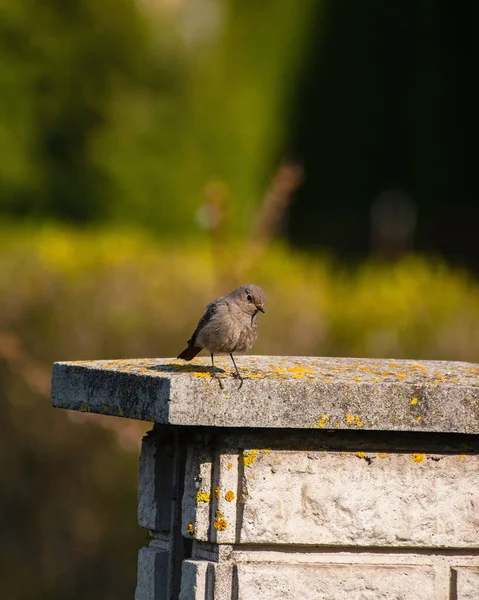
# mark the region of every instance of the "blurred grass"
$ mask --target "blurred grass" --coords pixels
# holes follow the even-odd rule
[[[223,247],[221,255],[204,240],[160,242],[145,233],[112,230],[80,231],[45,226],[34,230],[10,229],[2,232],[0,250],[0,330],[16,333],[33,356],[47,363],[55,360],[176,355],[193,329],[203,309],[210,300],[235,285],[251,281],[262,285],[267,292],[267,315],[261,320],[261,332],[255,351],[268,354],[349,355],[468,360],[478,360],[479,338],[479,284],[466,272],[451,268],[441,261],[412,256],[394,264],[368,262],[354,268],[346,268],[323,256],[302,254],[277,243],[266,248],[244,269],[244,256],[255,251],[248,244]]]
[[[192,238],[187,242],[158,241],[146,233],[112,230],[77,231],[47,225],[33,229],[4,226],[0,233],[0,484],[0,578],[5,597],[29,599],[116,600],[131,598],[135,584],[135,557],[145,535],[136,525],[136,493],[137,445],[147,425],[132,421],[52,410],[49,401],[49,377],[53,360],[135,357],[175,356],[182,349],[208,301],[238,284],[255,281],[266,289],[267,303],[255,352],[273,355],[344,355],[467,360],[479,362],[479,284],[465,272],[455,270],[439,261],[413,256],[394,264],[367,263],[347,270],[325,256],[300,254],[279,243],[260,249],[252,242],[225,245]],[[36,586],[18,576],[27,561]]]

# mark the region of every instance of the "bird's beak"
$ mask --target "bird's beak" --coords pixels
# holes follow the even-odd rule
[[[258,306],[256,307],[260,312],[265,313],[265,311],[263,307],[263,306],[256,305]]]

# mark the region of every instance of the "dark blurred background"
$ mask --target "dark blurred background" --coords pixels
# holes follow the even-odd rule
[[[17,600],[124,600],[134,597],[137,551],[147,535],[136,524],[136,473],[140,440],[150,426],[132,421],[53,410],[49,405],[51,363],[56,360],[177,356],[208,301],[249,280],[267,290],[268,311],[255,352],[268,354],[371,356],[479,361],[479,246],[475,240],[479,213],[475,142],[477,137],[478,7],[472,0],[416,3],[408,0],[381,2],[268,0],[257,4],[214,0],[25,0],[3,6],[0,34],[0,596]]]

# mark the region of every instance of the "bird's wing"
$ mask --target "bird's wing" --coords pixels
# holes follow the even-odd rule
[[[206,310],[204,314],[198,323],[198,324],[190,339],[187,343],[190,346],[194,346],[197,336],[203,327],[210,321],[212,317],[215,313],[217,309],[217,303],[218,302],[214,301],[207,305]]]

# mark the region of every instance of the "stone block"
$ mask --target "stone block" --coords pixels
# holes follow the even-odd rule
[[[169,552],[163,549],[152,547],[141,548],[138,557],[138,574],[135,600],[166,600],[170,597],[168,595],[169,579]]]
[[[151,530],[160,531],[168,533],[171,527],[172,509],[172,502],[175,468],[175,449],[174,444],[171,440],[152,435],[148,435],[143,439],[140,459],[138,481],[138,521],[141,526]]]
[[[431,568],[347,564],[341,565],[317,565],[249,564],[245,565],[239,564],[238,569],[238,589],[237,600],[438,600],[435,596],[435,571]]]
[[[317,428],[344,430],[421,431],[479,433],[479,365],[458,362],[337,358],[258,356],[238,357],[238,365],[244,376],[244,384],[240,390],[235,379],[229,376],[223,377],[224,390],[211,380],[209,358],[196,358],[188,364],[173,358],[102,361],[84,361],[55,363],[52,378],[52,399],[54,406],[75,410],[127,417],[176,426],[252,427],[312,429]],[[230,371],[229,358],[218,357],[218,367]]]
[[[358,546],[391,546],[473,548],[479,548],[479,456],[473,456],[408,454],[370,455],[349,452],[257,451],[255,458],[245,469],[247,492],[244,504],[241,528],[241,541],[245,543],[310,544]]]
[[[479,558],[477,567],[463,567],[453,569],[452,576],[453,585],[455,596],[453,596],[454,600],[479,600]]]

